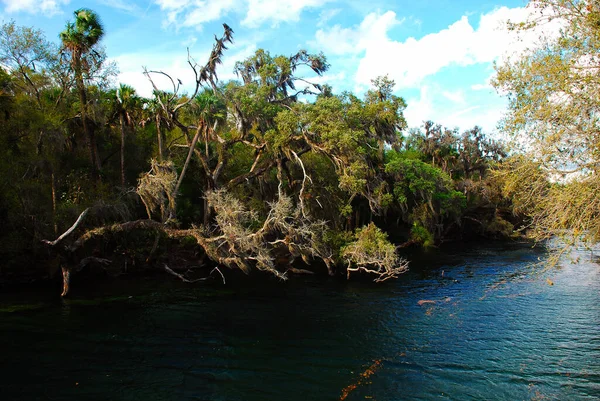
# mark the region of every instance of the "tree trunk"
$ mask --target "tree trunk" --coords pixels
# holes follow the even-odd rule
[[[52,213],[54,232],[55,236],[59,235],[58,234],[58,230],[56,214],[57,203],[56,198],[56,181],[54,171],[52,171],[51,176],[51,184],[52,206]]]
[[[61,297],[65,297],[68,293],[70,288],[70,284],[71,270],[70,268],[63,266],[62,265],[63,285],[63,290],[61,294]]]
[[[81,117],[83,129],[90,155],[90,159],[92,167],[92,174],[95,179],[99,178],[100,162],[98,157],[94,130],[88,126],[87,117],[87,97],[83,77],[81,62],[81,52],[74,51],[73,56],[75,77],[80,99],[81,107]]]
[[[208,227],[210,223],[212,216],[212,209],[209,204],[207,198],[206,200],[206,196],[204,199],[203,222],[206,227]],[[207,180],[207,190],[205,191],[211,191],[215,189],[215,184],[209,177]]]
[[[158,114],[157,113],[155,117],[157,134],[158,148],[158,158],[159,162],[163,162],[163,145],[160,121],[161,121],[160,115]]]
[[[123,113],[120,113],[119,119],[120,119],[121,140],[120,153],[121,175],[121,184],[122,188],[125,188],[125,122],[124,118]]]
[[[196,145],[198,141],[204,125],[200,125],[197,129],[194,138],[190,144],[188,154],[179,177],[172,195],[171,199],[176,199],[180,186],[183,180],[188,167],[192,157]],[[175,218],[175,205],[170,205],[170,214],[169,218]]]

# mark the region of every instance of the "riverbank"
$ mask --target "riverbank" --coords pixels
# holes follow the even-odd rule
[[[134,282],[139,279],[160,281],[167,280],[180,281],[184,278],[192,283],[201,281],[222,283],[224,281],[248,281],[248,276],[237,269],[220,268],[221,275],[213,269],[217,266],[199,253],[197,248],[189,244],[182,244],[174,241],[155,253],[152,260],[148,259],[151,249],[142,248],[135,251],[118,251],[101,257],[111,263],[91,263],[72,273],[73,288],[85,288],[103,283],[109,284],[115,281]],[[0,269],[0,290],[5,291],[18,291],[30,288],[46,289],[51,288],[59,294],[62,290],[63,281],[59,259],[24,259],[21,265],[15,262],[12,266]],[[466,249],[479,246],[483,243],[493,247],[497,246],[516,247],[535,245],[524,238],[517,239],[491,240],[475,240],[447,242],[438,247],[424,249],[416,244],[400,250],[401,256],[410,261],[415,260],[418,264],[430,257],[434,259],[436,254],[453,249]],[[289,272],[289,277],[293,278],[310,272],[318,277],[328,277],[328,268],[322,263],[316,262],[307,266],[300,261],[294,265],[296,270]],[[253,270],[249,275],[263,279],[271,279],[270,275]],[[345,278],[345,272],[342,266],[336,274],[337,278]],[[355,276],[354,280],[372,280],[368,277]],[[182,276],[176,277],[173,272]]]

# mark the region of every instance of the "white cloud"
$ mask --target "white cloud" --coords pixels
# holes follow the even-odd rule
[[[465,104],[465,95],[463,91],[461,90],[457,90],[459,91],[442,91],[441,93],[443,97],[456,104],[463,105]]]
[[[399,40],[390,35],[392,28],[402,23],[410,24],[413,19],[399,19],[393,11],[374,12],[367,15],[360,24],[349,27],[338,25],[316,31],[312,47],[323,49],[325,53],[338,56],[348,64],[358,65],[354,71],[354,88],[356,92],[363,92],[377,76],[387,75],[396,82],[396,90],[401,94],[405,88],[419,88],[419,95],[407,98],[408,107],[404,113],[409,126],[419,126],[423,121],[430,120],[451,127],[469,128],[477,124],[489,132],[496,131],[497,122],[502,117],[507,103],[496,94],[490,84],[493,74],[481,82],[473,82],[460,67],[478,68],[491,71],[493,62],[501,63],[508,57],[515,56],[536,45],[541,35],[555,37],[559,27],[558,22],[520,35],[506,29],[506,21],[521,22],[531,16],[533,11],[525,7],[517,8],[502,7],[481,15],[466,15],[451,24],[446,28],[419,38],[410,37]],[[460,92],[456,90],[457,83],[448,79],[449,72],[459,80],[469,82]],[[448,74],[438,75],[443,70]]]
[[[493,87],[488,83],[484,83],[486,84],[475,84],[471,86],[471,90],[476,91],[493,90]]]
[[[484,102],[478,101],[478,98],[459,91],[454,92],[444,91],[439,84],[423,84],[420,89],[418,96],[407,98],[407,107],[404,114],[409,127],[420,127],[424,121],[430,120],[450,128],[458,127],[462,130],[471,128],[476,125],[482,127],[486,133],[495,133],[498,122],[501,118],[506,108],[505,102],[496,98],[492,101]],[[449,98],[454,98],[454,101],[448,102]]]
[[[330,0],[248,0],[248,11],[246,17],[241,23],[245,26],[256,27],[267,21],[271,21],[274,25],[282,22],[294,22],[299,20],[301,12],[307,8],[319,8],[326,4]]]
[[[427,85],[423,85],[420,89],[420,93],[418,98],[407,99],[407,107],[404,112],[404,116],[409,126],[412,127],[420,126],[425,121],[433,119],[433,113],[434,109],[433,104],[433,98],[430,94],[430,87]]]
[[[167,17],[163,24],[168,25],[174,25],[178,27],[192,27],[201,28],[202,24],[212,21],[221,19],[226,14],[240,7],[243,0],[220,0],[216,1],[206,0],[155,0],[162,10],[167,11]]]
[[[538,40],[539,32],[532,32],[520,38],[505,28],[505,22],[509,19],[516,22],[525,20],[531,11],[526,8],[512,8],[502,7],[480,16],[477,29],[470,22],[466,15],[441,31],[429,34],[419,39],[409,38],[403,41],[395,41],[388,36],[388,31],[395,25],[401,23],[394,12],[368,14],[360,25],[350,28],[344,28],[338,25],[326,30],[318,30],[316,34],[316,45],[331,54],[362,54],[355,78],[358,84],[367,84],[375,77],[386,74],[396,81],[398,87],[418,87],[426,77],[434,75],[444,68],[452,65],[465,66],[496,61],[506,55],[521,52]]]
[[[319,18],[317,24],[319,27],[323,26],[342,11],[342,10],[338,8],[339,9],[329,9],[325,10],[320,13]]]
[[[497,138],[498,132],[497,127],[498,123],[505,113],[506,106],[503,104],[499,104],[495,105],[491,105],[471,106],[467,108],[442,117],[439,122],[444,125],[451,128],[458,127],[462,130],[473,128],[476,125],[482,128],[485,133],[491,134]]]
[[[32,14],[42,14],[48,17],[50,17],[56,14],[62,13],[61,6],[69,4],[70,0],[0,0],[1,3],[5,5],[5,9],[6,13],[11,13],[24,12]]]
[[[311,8],[320,8],[332,0],[154,0],[167,15],[164,25],[175,25],[179,27],[192,27],[201,28],[202,24],[220,19],[233,12],[241,14],[245,13],[245,17],[242,21],[242,26],[257,27],[265,23],[270,22],[275,25],[282,22],[293,22],[298,21],[303,10]]]
[[[126,0],[97,0],[99,3],[107,6],[116,9],[128,12],[132,12],[138,9],[138,7],[134,4]]]
[[[132,54],[123,55],[116,57],[111,60],[116,62],[120,71],[117,82],[132,85],[141,96],[150,97],[153,91],[152,85],[148,79],[143,73],[143,66],[147,66],[148,70],[158,71],[162,71],[168,74],[176,80],[181,79],[185,88],[193,86],[194,78],[193,73],[187,64],[185,54],[168,54],[162,53],[159,59],[152,53],[130,53]],[[165,77],[159,74],[152,74],[152,78],[159,89],[163,90],[172,91],[173,87],[170,81]],[[143,65],[139,60],[144,60]]]
[[[193,47],[197,42],[197,37],[190,35],[182,42],[182,46],[189,48]]]
[[[395,12],[389,11],[384,14],[380,15],[376,13],[372,13],[366,16],[359,26],[351,28],[343,28],[338,24],[327,30],[319,29],[316,33],[316,41],[311,44],[330,54],[338,55],[349,54],[357,54],[362,52],[383,39],[387,40],[387,31],[396,25],[401,24],[404,20],[397,20]]]

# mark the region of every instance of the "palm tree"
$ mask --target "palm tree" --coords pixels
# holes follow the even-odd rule
[[[141,123],[145,125],[154,119],[157,133],[158,159],[162,163],[165,153],[165,148],[164,144],[165,136],[160,127],[164,124],[167,130],[171,128],[171,124],[166,115],[161,103],[168,103],[169,97],[166,93],[158,91],[154,91],[152,98],[146,100],[145,110],[146,118]]]
[[[217,128],[219,123],[223,122],[226,116],[226,106],[222,99],[221,99],[211,91],[205,90],[194,98],[191,104],[191,115],[201,124],[207,125],[204,132],[205,150],[205,155],[207,159],[210,158],[209,151],[209,142],[214,139],[211,136]]]
[[[205,173],[207,177],[211,176],[211,172],[207,169],[210,157],[209,150],[209,141],[211,137],[211,131],[215,129],[218,121],[223,115],[219,112],[218,108],[220,104],[219,100],[210,90],[205,90],[193,99],[191,114],[197,121],[197,125],[196,132],[190,144],[187,157],[185,161],[174,192],[176,194],[183,180],[186,171],[189,165],[192,155],[201,135],[204,135],[205,145],[205,157],[204,161]],[[208,179],[208,189],[214,189],[214,183],[212,179]],[[214,127],[210,127],[211,123],[213,123]]]
[[[88,126],[87,119],[87,96],[84,81],[84,72],[89,70],[89,61],[87,56],[94,53],[94,47],[104,35],[104,30],[101,22],[97,14],[94,11],[84,8],[74,11],[75,21],[67,23],[65,30],[61,32],[59,36],[63,44],[63,49],[69,51],[71,58],[70,62],[75,78],[77,89],[79,93],[81,112],[82,125],[89,149],[92,166],[93,175],[97,178],[100,167],[100,163],[97,151],[94,131]]]
[[[202,127],[205,149],[204,162],[205,174],[207,182],[206,191],[210,191],[217,188],[217,181],[224,166],[224,161],[221,154],[218,158],[219,160],[211,172],[210,167],[211,158],[209,142],[213,142],[217,148],[218,146],[217,131],[220,124],[224,122],[227,114],[226,105],[223,100],[214,91],[210,91],[205,89],[194,98],[191,104],[191,115],[197,121],[198,127]],[[208,225],[211,217],[212,211],[205,196],[204,203],[204,224]],[[186,168],[192,153],[188,153],[188,157],[184,166]],[[198,140],[199,128],[194,141]],[[191,145],[195,146],[195,141]],[[222,149],[216,152],[222,152]]]
[[[120,162],[121,164],[121,182],[123,189],[125,186],[125,137],[126,127],[132,128],[134,125],[134,113],[139,109],[140,99],[137,95],[135,89],[132,87],[124,84],[120,84],[119,88],[117,88],[115,99],[117,112],[119,117],[121,136]]]

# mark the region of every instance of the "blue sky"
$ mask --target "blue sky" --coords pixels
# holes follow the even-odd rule
[[[505,20],[522,21],[528,14],[525,0],[396,0],[133,0],[0,0],[0,20],[7,22],[13,19],[18,25],[33,26],[44,31],[48,39],[56,40],[75,9],[86,7],[95,10],[104,22],[106,34],[103,43],[110,58],[117,62],[120,72],[119,81],[132,85],[143,95],[150,94],[150,85],[142,74],[142,66],[166,71],[188,83],[193,80],[187,63],[187,46],[194,57],[202,63],[210,50],[214,34],[221,35],[221,23],[227,23],[235,32],[235,43],[230,48],[220,73],[221,80],[233,78],[233,63],[249,56],[262,47],[274,54],[290,55],[301,49],[325,53],[331,65],[330,71],[320,80],[333,86],[335,92],[350,90],[360,95],[368,88],[371,78],[387,74],[396,81],[396,92],[409,103],[405,115],[410,126],[419,126],[423,120],[430,119],[448,126],[464,129],[480,124],[488,132],[493,131],[506,106],[506,102],[488,83],[494,72],[493,64],[533,43],[533,36],[518,40],[503,28]]]

